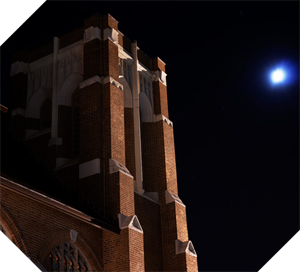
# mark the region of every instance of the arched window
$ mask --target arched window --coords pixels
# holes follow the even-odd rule
[[[50,260],[51,264],[51,271],[56,271],[63,272],[61,271],[76,272],[82,272],[91,271],[91,267],[90,265],[84,256],[76,245],[71,241],[67,241],[60,244],[52,249],[49,255]]]
[[[45,99],[43,103],[41,104],[40,111],[40,130],[42,130],[51,127],[52,108],[52,103],[50,99]]]
[[[76,157],[79,153],[79,89],[77,86],[77,89],[73,92],[72,97],[72,157]]]
[[[0,272],[5,272],[18,271],[23,272],[27,271],[27,259],[25,255],[21,251],[9,233],[5,228],[0,221]]]

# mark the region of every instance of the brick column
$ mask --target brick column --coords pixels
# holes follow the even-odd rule
[[[156,79],[153,83],[154,111],[155,115],[155,137],[157,172],[159,199],[161,206],[162,243],[163,247],[164,271],[197,271],[197,256],[192,244],[189,240],[187,227],[186,212],[185,206],[178,196],[176,166],[174,141],[173,124],[168,118],[167,90],[166,81],[165,64],[158,58],[152,60],[152,68],[156,75]]]
[[[119,215],[119,223],[121,231],[119,235],[107,232],[103,232],[104,248],[104,271],[128,271],[140,272],[145,271],[144,256],[144,242],[143,230],[136,216],[132,216],[128,217]]]
[[[115,29],[111,28],[113,19],[109,16],[99,16],[97,14],[85,20],[84,53],[84,80],[80,85],[79,97],[80,117],[80,143],[79,166],[79,190],[85,199],[90,199],[93,205],[103,212],[106,216],[116,219],[119,213],[129,216],[134,215],[134,189],[133,178],[125,166],[125,143],[124,120],[124,108],[123,87],[119,84],[118,63],[118,33]]]

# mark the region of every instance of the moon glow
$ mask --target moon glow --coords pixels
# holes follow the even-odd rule
[[[285,74],[283,70],[279,69],[276,69],[278,70],[273,71],[271,75],[271,78],[274,83],[278,83],[283,81],[285,77]]]

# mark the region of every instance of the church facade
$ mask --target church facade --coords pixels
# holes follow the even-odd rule
[[[118,22],[110,15],[95,15],[85,19],[82,27],[60,37],[54,37],[52,42],[30,52],[20,51],[13,56],[11,68],[10,101],[9,109],[11,130],[14,136],[44,166],[47,177],[31,181],[29,177],[26,181],[1,175],[1,209],[0,228],[42,271],[198,271],[197,255],[188,235],[185,205],[178,196],[174,142],[173,123],[169,120],[165,63],[159,58],[150,58],[137,46],[137,42],[128,40],[118,29]]]

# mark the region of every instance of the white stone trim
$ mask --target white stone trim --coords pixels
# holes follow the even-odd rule
[[[165,192],[165,196],[166,204],[168,204],[172,202],[176,202],[181,205],[185,207],[186,207],[178,196],[174,194],[167,190]]]
[[[36,61],[30,63],[29,66],[30,72],[32,72],[43,67],[45,67],[53,64],[53,53],[52,53],[48,55],[36,60]]]
[[[86,80],[79,84],[80,89],[85,88],[85,87],[93,84],[97,82],[101,84],[102,84],[102,79],[97,75],[95,76],[94,76],[90,78],[86,79]]]
[[[21,72],[25,74],[28,72],[29,67],[28,63],[20,62],[21,61],[17,61],[12,64],[11,65],[11,69],[10,76],[12,76]]]
[[[12,117],[16,115],[20,115],[25,116],[26,114],[25,109],[21,108],[16,108],[18,109],[13,110],[11,114]]]
[[[80,179],[96,174],[100,174],[100,160],[101,159],[97,158],[90,161],[83,163],[79,165],[79,179]]]
[[[70,229],[70,237],[72,241],[76,242],[77,240],[78,232],[72,229]]]
[[[106,76],[103,80],[103,84],[105,84],[109,82],[117,87],[121,90],[123,91],[123,85],[116,80],[109,76]]]
[[[130,62],[131,66],[133,62],[133,59],[131,55],[120,45],[118,45],[118,57],[126,60]]]
[[[154,80],[157,81],[159,80],[160,82],[166,86],[167,86],[166,77],[167,75],[164,71],[158,70],[154,72],[156,73],[155,74],[156,76]]]
[[[155,115],[155,122],[161,121],[162,120],[168,124],[169,126],[173,127],[173,122],[171,121],[163,115],[162,114],[159,114]]]
[[[63,58],[67,55],[70,54],[70,50],[74,53],[79,51],[83,51],[84,47],[83,48],[84,40],[83,38],[82,40],[80,40],[61,49],[59,49],[58,57],[59,59]]]
[[[85,28],[84,35],[84,43],[86,43],[92,40],[97,38],[97,39],[101,40],[101,31],[98,27],[94,27],[92,26],[90,27],[86,29]]]
[[[108,39],[109,39],[114,43],[117,45],[118,45],[118,35],[119,35],[118,31],[113,28],[107,28],[103,31],[104,41]]]
[[[183,242],[177,239],[178,240],[175,240],[176,255],[181,253],[185,253],[195,257],[197,257],[197,255],[193,245],[191,241],[189,241]]]
[[[144,194],[142,194],[142,196],[158,204],[160,204],[159,201],[159,197],[158,192],[144,192]]]
[[[62,166],[67,163],[70,159],[71,158],[62,158],[58,157],[57,159],[56,157],[56,168],[58,168]]]
[[[74,160],[69,159],[68,160],[67,162],[59,167],[57,167],[53,170],[56,171],[57,171],[70,166],[74,165],[79,163],[79,159],[78,158],[76,159],[72,159]],[[58,158],[61,159],[66,159],[68,158]]]
[[[137,216],[136,215],[128,216],[128,217],[120,213],[119,215],[118,213],[119,224],[120,230],[128,228],[132,229],[141,233],[143,233],[143,230]]]
[[[57,145],[62,145],[62,138],[51,138],[50,140],[49,138],[48,146]]]
[[[110,159],[109,162],[109,173],[112,174],[120,171],[121,172],[130,177],[133,178],[133,177],[127,168],[127,167],[113,159]]]
[[[119,75],[119,80],[123,87],[124,99],[124,108],[133,108],[132,101],[132,94],[131,89],[128,83],[123,75]]]
[[[40,136],[47,133],[51,132],[51,128],[48,128],[44,130],[39,131],[41,130],[37,130],[27,129],[25,131],[25,138],[27,138],[23,141],[29,140],[36,137]]]

